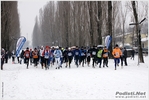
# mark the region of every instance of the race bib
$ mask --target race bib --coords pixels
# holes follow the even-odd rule
[[[115,55],[118,56],[119,56],[119,52],[116,52]]]
[[[96,55],[96,52],[94,51],[93,50],[92,55]]]
[[[72,53],[68,53],[68,56],[72,56]]]
[[[49,58],[49,53],[47,51],[45,54],[45,58]]]
[[[108,53],[106,53],[105,52],[104,57],[108,57]]]
[[[86,54],[82,53],[81,52],[81,56],[84,56]]]
[[[75,51],[75,55],[78,55],[80,53],[76,52]]]
[[[30,54],[26,53],[26,57],[29,57],[29,55]]]
[[[90,56],[90,53],[87,53],[87,56]]]

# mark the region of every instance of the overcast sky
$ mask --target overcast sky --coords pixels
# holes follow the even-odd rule
[[[26,0],[19,0],[18,3],[18,11],[20,19],[20,26],[21,32],[21,36],[25,36],[27,40],[29,40],[31,43],[31,40],[33,29],[35,22],[35,17],[39,15],[39,9],[44,7],[48,1],[44,0],[35,0],[37,1],[33,0],[28,1]]]

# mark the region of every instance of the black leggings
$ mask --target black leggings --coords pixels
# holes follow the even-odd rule
[[[103,65],[109,66],[108,65],[108,58],[103,58]]]
[[[93,57],[92,60],[93,60],[93,64],[92,64],[94,68],[94,65],[97,61],[97,57]]]
[[[25,63],[27,64],[27,68],[28,68],[29,62],[29,58],[25,58]]]
[[[68,57],[69,66],[69,68],[72,61],[73,57]]]
[[[49,59],[44,59],[45,68],[47,69],[48,68],[49,70],[48,63]]]
[[[37,66],[38,60],[38,58],[34,58],[34,65]]]
[[[4,58],[1,58],[1,70],[3,70]]]
[[[40,57],[41,62],[40,60],[40,62],[42,67],[43,67],[43,63],[45,63],[44,58],[45,57]]]

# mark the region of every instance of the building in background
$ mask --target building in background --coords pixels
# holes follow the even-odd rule
[[[130,33],[126,33],[124,37],[124,45],[130,45],[132,47],[137,47],[138,45],[137,37],[136,34]],[[141,36],[142,48],[148,48],[148,33],[146,34],[141,34]],[[120,45],[122,45],[122,43],[123,35],[117,35],[115,38],[115,42]],[[134,34],[134,38],[133,36]]]

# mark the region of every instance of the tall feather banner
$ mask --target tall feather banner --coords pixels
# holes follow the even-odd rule
[[[26,38],[23,36],[19,38],[16,45],[16,58],[20,52],[20,51],[25,43],[26,42]]]
[[[108,49],[109,48],[111,40],[112,40],[112,38],[109,34],[108,36],[106,36],[105,41],[105,45]]]

